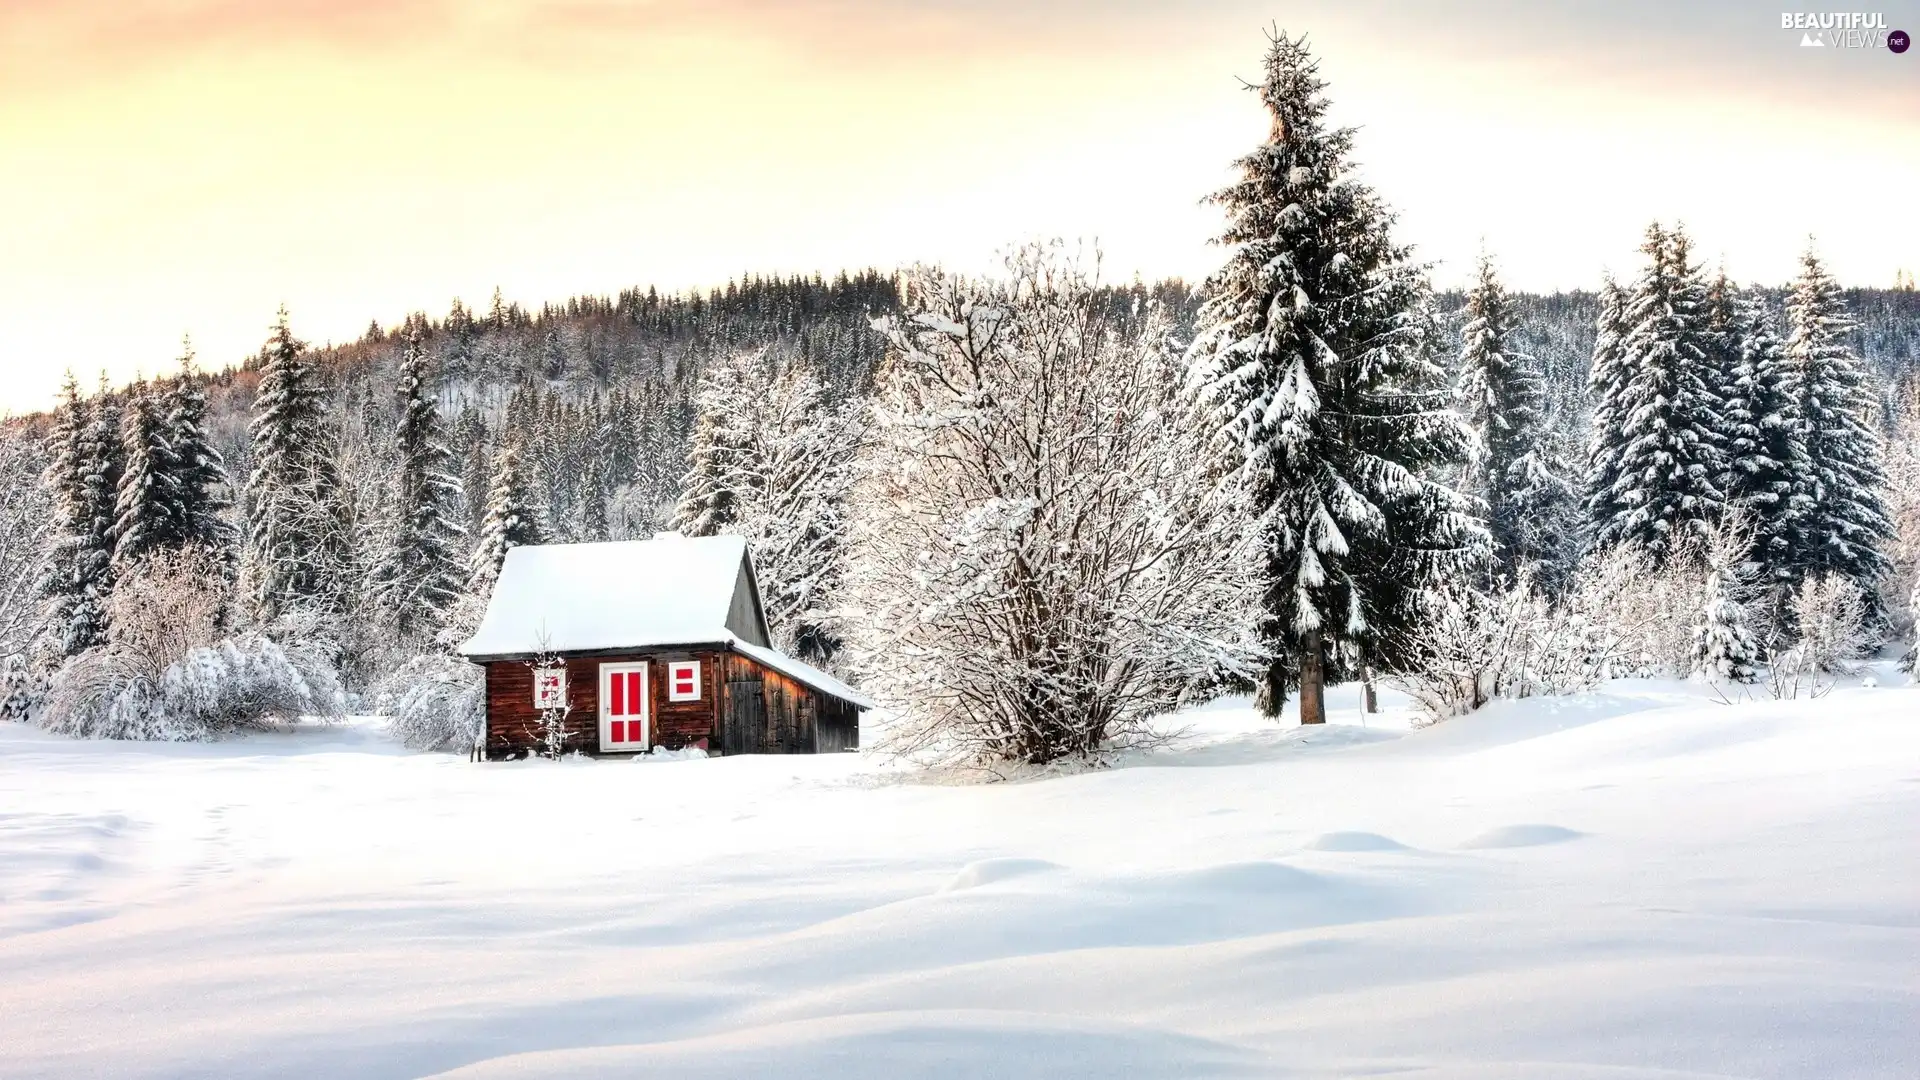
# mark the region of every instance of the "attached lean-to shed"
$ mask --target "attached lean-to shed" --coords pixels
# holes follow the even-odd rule
[[[822,753],[858,747],[859,713],[873,703],[843,681],[772,648],[751,560],[743,538],[730,536],[691,538],[669,533],[644,541],[525,546],[509,550],[483,620],[461,653],[487,670],[487,758],[523,757],[541,744],[543,708],[566,708],[566,750],[593,754],[623,754],[697,746],[715,753]]]

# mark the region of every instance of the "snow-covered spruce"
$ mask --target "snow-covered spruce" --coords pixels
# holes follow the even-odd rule
[[[157,394],[142,382],[129,389],[127,405],[123,408],[120,434],[123,465],[116,493],[113,560],[117,572],[125,573],[156,551],[176,548],[184,542],[179,469]]]
[[[1787,304],[1785,359],[1796,401],[1805,466],[1795,472],[1793,497],[1794,531],[1793,569],[1796,581],[1833,573],[1848,579],[1865,596],[1870,619],[1882,619],[1876,583],[1890,569],[1881,546],[1894,536],[1883,493],[1886,485],[1881,441],[1870,420],[1880,404],[1867,372],[1848,340],[1855,327],[1839,288],[1811,248],[1802,257],[1802,271]]]
[[[1327,126],[1325,86],[1303,39],[1281,34],[1273,39],[1258,92],[1272,119],[1270,138],[1235,164],[1240,178],[1213,197],[1228,217],[1221,241],[1233,254],[1207,282],[1198,335],[1190,350],[1191,377],[1208,404],[1206,422],[1218,435],[1215,453],[1238,473],[1270,528],[1258,575],[1266,580],[1262,637],[1275,657],[1257,685],[1263,708],[1276,714],[1290,686],[1300,686],[1305,719],[1322,721],[1327,665],[1363,662],[1420,615],[1418,597],[1436,579],[1467,575],[1486,555],[1489,542],[1465,499],[1429,476],[1429,470],[1466,461],[1474,440],[1456,412],[1442,371],[1435,363],[1425,273],[1391,237],[1392,214],[1373,191],[1351,176],[1352,131]]]
[[[114,587],[113,538],[121,448],[117,409],[102,383],[99,395],[90,400],[82,397],[71,373],[66,379],[50,437],[52,458],[43,479],[53,504],[54,549],[43,585],[53,664],[105,643],[108,630],[107,608]]]
[[[478,539],[470,558],[467,593],[482,600],[490,593],[506,554],[513,547],[544,542],[540,508],[532,503],[518,445],[510,437],[496,454],[485,514]]]
[[[1480,450],[1466,470],[1466,487],[1484,506],[1498,575],[1510,582],[1524,565],[1556,585],[1564,575],[1575,506],[1574,491],[1552,460],[1546,440],[1545,396],[1536,360],[1511,344],[1517,323],[1489,255],[1481,254],[1475,284],[1468,296],[1455,386],[1465,418],[1479,438]]]
[[[177,525],[180,545],[222,554],[223,561],[233,557],[234,530],[228,518],[232,502],[231,484],[223,459],[206,428],[207,400],[194,369],[191,345],[184,342],[179,371],[163,398],[164,425],[177,477],[175,488]]]
[[[1695,629],[1695,671],[1711,680],[1750,683],[1756,679],[1755,664],[1759,658],[1759,650],[1740,604],[1732,596],[1722,572],[1716,569],[1710,573],[1706,587],[1707,599]]]
[[[1761,298],[1737,296],[1723,272],[1711,284],[1708,295],[1708,329],[1723,375],[1720,392],[1727,467],[1721,485],[1730,511],[1744,515],[1754,534],[1751,558],[1758,572],[1758,584],[1775,593],[1792,580],[1795,524],[1806,508],[1794,500],[1795,478],[1807,468],[1798,403],[1771,311]],[[1777,621],[1777,611],[1764,613],[1769,625]]]
[[[824,386],[807,366],[766,352],[737,354],[716,360],[703,375],[696,401],[700,410],[689,453],[689,467],[672,521],[674,529],[692,537],[732,532],[748,539],[775,647],[795,656],[816,661],[830,659],[837,644],[827,608],[839,591],[844,565],[845,507],[860,430],[854,406],[829,406]]]
[[[1595,404],[1595,440],[1589,477],[1607,486],[1589,495],[1595,546],[1636,543],[1660,563],[1722,512],[1726,499],[1718,484],[1725,473],[1717,384],[1705,311],[1706,288],[1684,232],[1655,225],[1650,226],[1641,250],[1648,262],[1622,313],[1625,336],[1596,343],[1595,386],[1605,399]]]
[[[852,664],[862,686],[898,715],[888,734],[891,748],[946,760],[1043,763],[1087,755],[1144,733],[1149,718],[1265,663],[1254,633],[1261,582],[1257,527],[1237,485],[1208,455],[1157,316],[1117,321],[1100,302],[1088,274],[1053,248],[1026,248],[1009,257],[1006,277],[975,281],[924,268],[908,278],[908,314],[879,322],[893,349],[879,377],[871,427],[854,490],[846,624]]]
[[[386,550],[380,554],[377,587],[399,641],[413,643],[428,641],[440,628],[459,595],[463,576],[457,551],[465,530],[456,518],[461,495],[458,479],[450,473],[450,455],[442,439],[438,409],[430,387],[429,362],[418,325],[410,327],[402,349],[399,371],[400,420],[394,450],[400,464],[389,516]]]
[[[294,608],[337,614],[342,606],[352,546],[344,524],[348,519],[338,468],[335,431],[320,374],[305,344],[293,338],[283,308],[261,356],[261,375],[250,427],[255,462],[246,484],[246,517],[249,527],[245,567],[255,618],[263,624]]]

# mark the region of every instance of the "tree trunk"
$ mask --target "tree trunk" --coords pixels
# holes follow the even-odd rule
[[[1363,712],[1370,714],[1378,712],[1376,689],[1372,671],[1370,666],[1363,666],[1362,673],[1362,702]]]
[[[1324,696],[1325,681],[1323,640],[1319,631],[1308,632],[1302,643],[1300,682],[1300,715],[1302,724],[1324,724],[1326,720]]]
[[[1278,717],[1283,710],[1288,688],[1288,681],[1284,663],[1278,660],[1271,663],[1255,688],[1255,706],[1261,715],[1270,718]]]

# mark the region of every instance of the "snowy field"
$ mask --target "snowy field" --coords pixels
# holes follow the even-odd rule
[[[1005,784],[936,783],[859,756],[479,765],[398,750],[369,721],[206,747],[73,742],[0,723],[0,1077],[127,1077],[1211,1077],[1600,1078],[1920,1077],[1920,690],[1849,687],[1815,702],[1720,704],[1703,687],[1626,683],[1577,698],[1505,704],[1424,732],[1362,726],[1349,693],[1325,730],[1273,727],[1234,707],[1191,712],[1185,741],[1098,772]]]

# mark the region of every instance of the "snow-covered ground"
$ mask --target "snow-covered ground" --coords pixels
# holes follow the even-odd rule
[[[1107,770],[1005,784],[939,783],[860,757],[494,764],[399,751],[369,722],[210,746],[75,743],[0,723],[0,1076],[950,1077],[1394,1077],[1431,1078],[1920,1077],[1920,690],[1848,688],[1816,701],[1722,705],[1697,686],[1623,683],[1579,698],[1504,704],[1427,731],[1359,726],[1351,695],[1335,697],[1338,724],[1315,731],[1269,725],[1231,706],[1188,713],[1189,738]]]

